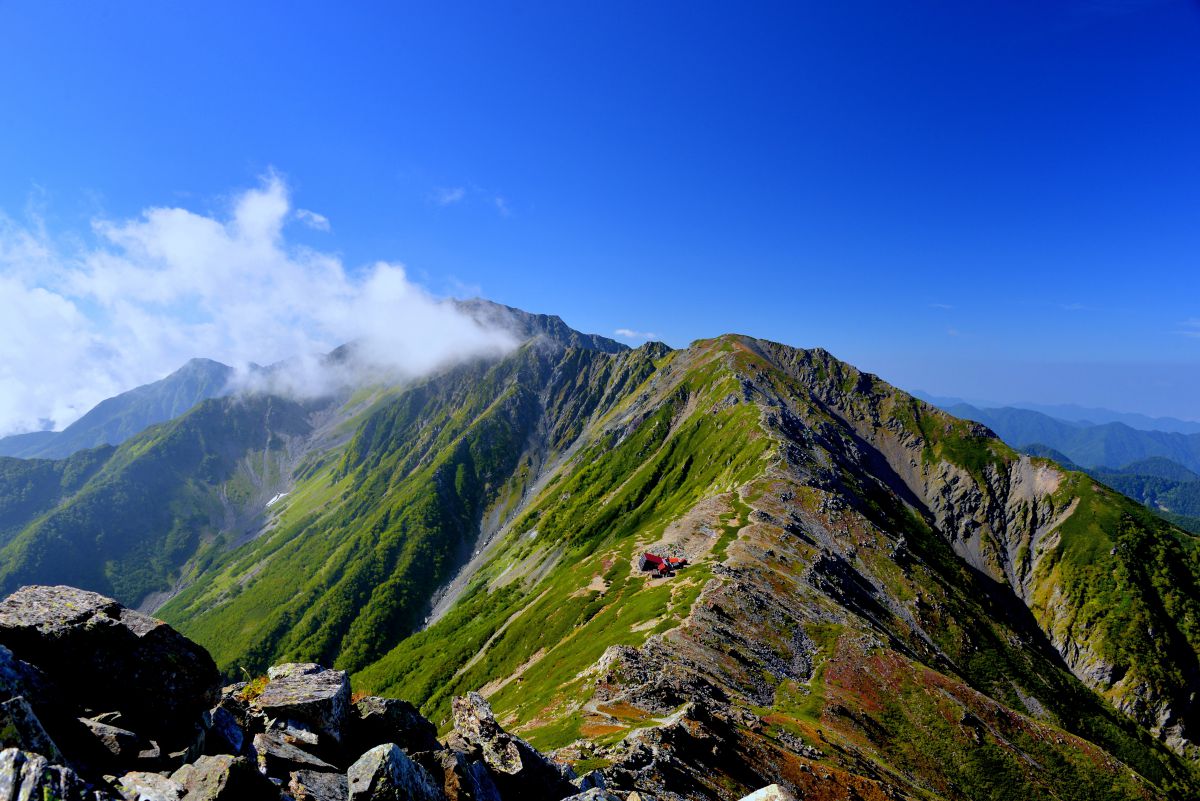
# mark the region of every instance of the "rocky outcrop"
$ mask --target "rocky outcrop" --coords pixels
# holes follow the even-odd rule
[[[449,742],[466,744],[464,750],[475,748],[479,750],[502,796],[508,796],[556,801],[575,793],[577,789],[569,782],[574,776],[570,769],[555,764],[539,753],[525,741],[504,731],[497,722],[489,704],[480,694],[471,692],[467,696],[453,699],[454,734]]]
[[[431,801],[444,801],[445,797],[441,787],[423,767],[412,761],[396,744],[385,744],[371,749],[356,761],[348,770],[349,801]]]
[[[347,674],[307,662],[273,666],[265,677],[217,690],[217,674],[206,652],[164,624],[101,596],[67,587],[27,587],[0,601],[0,734],[9,748],[0,753],[0,799],[52,798],[61,801],[481,801],[557,801],[596,786],[573,787],[570,773],[502,729],[481,695],[454,700],[455,730],[443,745],[435,728],[411,703],[369,696],[352,704]]]
[[[125,727],[157,742],[168,751],[193,741],[203,716],[216,701],[220,681],[214,662],[205,650],[160,621],[124,607],[108,597],[65,586],[33,586],[21,588],[0,603],[0,642],[21,660],[34,665],[56,686],[54,704],[99,712],[119,711]]]
[[[268,683],[258,696],[252,700],[252,706],[269,717],[298,722],[309,727],[317,733],[339,742],[350,705],[350,685],[346,672],[324,668],[319,665],[308,663],[291,663],[272,667],[268,671]]]

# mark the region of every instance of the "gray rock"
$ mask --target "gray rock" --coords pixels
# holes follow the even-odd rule
[[[288,785],[288,791],[295,801],[347,801],[349,797],[348,781],[346,775],[339,773],[329,773],[301,770],[292,773]]]
[[[437,739],[437,728],[421,715],[417,708],[407,701],[370,696],[361,699],[353,705],[348,727],[350,744],[360,753],[380,744],[394,743],[409,753],[440,750],[442,746]]]
[[[267,778],[262,775],[247,758],[224,755],[210,756],[206,755],[200,757],[195,763],[186,765],[173,773],[171,778],[185,789],[187,801],[279,801],[279,791]]]
[[[568,797],[562,801],[623,801],[620,797],[603,788],[595,787]]]
[[[269,681],[261,694],[251,702],[252,706],[272,718],[293,720],[307,725],[317,732],[340,742],[350,703],[350,684],[345,672],[328,669],[309,663],[291,663],[270,668],[268,672]]]
[[[48,762],[42,755],[11,748],[0,751],[0,799],[7,801],[32,801],[46,799],[57,801],[93,801],[94,795],[90,793],[85,782],[69,768]]]
[[[443,790],[449,801],[501,801],[501,797],[484,763],[478,759],[470,760],[465,753],[449,750],[443,750],[435,752],[419,752],[413,756],[437,781],[440,776]]]
[[[797,801],[797,796],[785,788],[777,784],[771,784],[743,797],[740,801]]]
[[[130,772],[119,778],[115,784],[122,797],[126,801],[180,801],[184,796],[185,790],[180,784],[172,779],[157,773],[145,772]]]
[[[143,740],[134,732],[93,719],[85,718],[79,718],[80,722],[88,729],[102,747],[115,758],[122,760],[137,758],[145,746]]]
[[[271,777],[286,778],[292,772],[301,770],[331,772],[337,772],[337,768],[290,743],[281,734],[274,732],[256,734],[253,743],[260,771]]]
[[[246,743],[246,735],[233,714],[223,706],[218,706],[211,710],[210,717],[211,722],[206,739],[206,748],[211,753],[227,753],[237,755],[243,754]]]
[[[61,763],[65,761],[58,747],[45,730],[36,714],[24,697],[18,695],[0,704],[0,745],[5,748],[16,748],[40,754],[53,762]]]
[[[558,765],[549,760],[523,740],[504,731],[497,722],[487,701],[481,695],[472,692],[463,697],[455,697],[452,702],[455,734],[466,744],[479,749],[497,787],[504,798],[515,797],[537,801],[544,799],[555,801],[576,793],[578,789],[569,782],[574,776],[570,769]]]
[[[384,744],[371,749],[356,761],[348,770],[349,801],[445,801],[446,797],[442,789],[424,768],[413,761],[395,744]]]
[[[584,791],[596,788],[605,789],[607,786],[606,780],[601,772],[597,770],[592,770],[572,782],[580,791]]]
[[[126,608],[110,598],[70,587],[26,586],[0,601],[0,643],[20,659],[38,667],[66,696],[57,701],[87,709],[118,710],[130,728],[170,746],[192,739],[195,721],[218,700],[219,675],[209,653],[162,622]]]

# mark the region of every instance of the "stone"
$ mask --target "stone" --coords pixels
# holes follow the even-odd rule
[[[553,763],[523,740],[504,731],[496,720],[488,702],[480,694],[472,692],[462,697],[455,697],[452,702],[455,735],[468,745],[478,748],[502,797],[518,797],[523,799],[556,801],[576,793],[578,788],[570,783],[574,776],[570,769]]]
[[[239,755],[243,753],[246,742],[246,736],[237,719],[229,710],[222,706],[216,706],[210,713],[211,722],[206,739],[206,749],[210,754],[225,753]]]
[[[169,777],[183,787],[188,801],[278,801],[279,795],[278,789],[246,758],[227,755],[203,755],[195,763],[184,765]]]
[[[797,801],[797,796],[793,793],[778,784],[771,784],[743,797],[740,801]]]
[[[185,791],[182,785],[172,779],[157,773],[145,772],[128,772],[115,782],[116,787],[125,801],[182,801]]]
[[[349,801],[445,801],[446,796],[438,784],[423,767],[412,761],[396,744],[382,744],[371,749],[360,757],[348,770]]]
[[[302,770],[291,773],[287,790],[295,801],[347,801],[349,796],[348,778],[343,774]]]
[[[350,704],[350,684],[345,671],[328,669],[309,663],[291,663],[269,668],[268,682],[262,692],[250,704],[271,718],[292,720],[309,726],[318,733],[340,742]]]
[[[257,758],[259,769],[269,776],[283,778],[288,776],[291,772],[301,770],[332,772],[338,772],[336,767],[286,741],[283,735],[276,732],[255,734],[253,745]]]
[[[484,763],[477,759],[472,761],[462,752],[450,750],[441,750],[434,752],[418,752],[413,758],[437,780],[440,776],[443,791],[449,801],[503,801]]]
[[[601,772],[597,770],[593,770],[574,780],[572,784],[581,791],[589,790],[594,788],[605,789],[607,786],[606,780]]]
[[[115,758],[122,760],[136,759],[143,750],[145,743],[136,733],[92,718],[79,718],[79,722],[83,724],[105,750]]]
[[[348,728],[350,745],[360,753],[380,744],[394,743],[409,753],[440,750],[442,746],[437,739],[437,728],[421,715],[417,708],[407,701],[369,696],[361,699],[352,706]]]
[[[65,761],[57,745],[47,733],[31,706],[23,696],[16,696],[0,704],[0,745],[4,748],[16,748],[40,754],[52,762],[61,763]]]
[[[568,797],[562,801],[623,801],[620,797],[602,788],[594,787],[579,793]]]
[[[69,768],[51,763],[43,756],[15,748],[0,750],[0,799],[19,801],[47,799],[58,801],[93,801],[94,797],[83,780]]]
[[[206,651],[161,621],[124,607],[109,597],[65,586],[26,586],[0,601],[0,642],[19,659],[35,666],[64,693],[57,701],[84,709],[117,710],[131,729],[171,747],[192,737],[195,723],[217,700],[219,677],[215,664]]]

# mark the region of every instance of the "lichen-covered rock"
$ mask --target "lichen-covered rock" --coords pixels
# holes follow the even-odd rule
[[[280,734],[276,732],[255,734],[253,744],[260,770],[270,777],[287,778],[291,772],[301,770],[331,772],[337,772],[336,767],[290,743]]]
[[[43,756],[13,748],[0,750],[0,799],[16,801],[41,801],[46,798],[55,801],[92,801],[95,797],[89,790],[87,784],[69,768],[51,763]]]
[[[496,720],[488,702],[479,694],[474,692],[453,699],[454,734],[468,745],[479,749],[497,787],[504,798],[515,797],[534,800],[546,799],[556,801],[577,793],[577,788],[570,783],[573,773],[547,759],[525,741],[504,731]]]
[[[384,744],[371,749],[356,761],[348,770],[349,801],[445,801],[446,797],[440,786],[421,765],[414,762],[395,744]],[[517,794],[514,798],[523,798]]]
[[[246,743],[246,735],[238,721],[232,713],[223,706],[217,706],[210,712],[210,724],[206,738],[206,746],[209,753],[224,753],[239,755],[243,753]]]
[[[267,778],[262,775],[250,761],[244,758],[225,755],[210,756],[206,755],[200,757],[195,763],[184,765],[170,777],[185,789],[187,801],[278,801],[279,791]]]
[[[130,772],[119,778],[115,784],[122,797],[125,801],[182,801],[185,791],[182,785],[172,779],[157,773],[140,772]]]
[[[136,759],[144,747],[145,743],[136,733],[101,721],[89,718],[80,718],[79,722],[84,725],[93,736],[96,742],[113,757],[119,760]]]
[[[348,780],[344,774],[302,770],[291,773],[287,791],[295,801],[347,801],[349,794]]]
[[[62,763],[64,759],[58,747],[44,729],[40,720],[24,697],[18,696],[0,703],[0,745],[4,748],[16,748],[40,754],[53,762]]]
[[[379,744],[394,743],[409,753],[440,750],[441,746],[437,739],[437,728],[422,716],[415,706],[407,701],[370,696],[361,699],[353,705],[348,725],[348,745],[361,753]]]
[[[350,683],[344,671],[333,670],[309,663],[291,663],[269,668],[268,683],[261,693],[250,704],[271,718],[290,719],[308,725],[318,732],[340,742],[350,704]]]
[[[740,801],[797,801],[797,797],[791,792],[777,784],[771,784],[743,797]]]
[[[195,722],[217,699],[219,675],[209,653],[162,622],[129,609],[105,596],[65,586],[26,586],[0,601],[0,643],[21,660],[37,666],[65,695],[57,701],[85,708],[119,710],[131,729],[172,747],[193,737]]]
[[[602,788],[592,788],[571,796],[562,801],[623,801],[620,797]]]
[[[414,757],[437,781],[440,776],[443,791],[449,801],[502,801],[499,791],[496,787],[484,763],[478,758],[473,760],[460,751],[441,750],[434,752],[419,752]]]

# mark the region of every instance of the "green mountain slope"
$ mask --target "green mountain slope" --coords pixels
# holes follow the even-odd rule
[[[172,422],[149,429],[119,446],[83,451],[63,461],[0,459],[0,587],[6,593],[25,583],[61,582],[108,594],[135,606],[151,594],[168,590],[183,564],[206,549],[219,552],[258,485],[276,476],[289,439],[308,433],[307,410],[299,404],[266,395],[208,400]]]
[[[1180,798],[1196,791],[1193,688],[1200,677],[1200,550],[1196,540],[1086,477],[1016,453],[979,426],[950,417],[819,351],[802,351],[743,337],[724,337],[671,353],[657,346],[624,353],[527,346],[498,364],[467,366],[408,389],[375,407],[348,444],[302,474],[273,530],[217,561],[159,613],[210,648],[228,672],[285,658],[327,660],[357,672],[358,687],[417,700],[436,719],[445,719],[450,696],[481,687],[508,725],[583,765],[604,765],[617,786],[655,788],[642,766],[648,751],[697,797],[727,798],[772,779],[810,790],[819,770],[865,798],[894,792],[918,798]],[[636,558],[646,549],[689,556],[693,564],[670,579],[655,579],[636,570]],[[707,737],[726,744],[719,758],[695,743]]]

